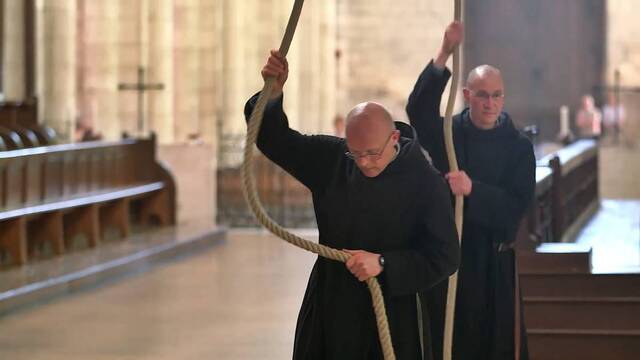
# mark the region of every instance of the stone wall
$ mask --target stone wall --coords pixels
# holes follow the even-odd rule
[[[408,0],[391,3],[384,0],[340,0],[338,6],[338,48],[340,53],[338,71],[339,111],[344,114],[354,105],[362,101],[376,100],[388,107],[396,119],[406,120],[405,110],[406,100],[420,72],[431,58],[435,57],[441,43],[444,30],[447,24],[453,20],[453,2],[443,1]],[[461,97],[458,97],[457,106],[462,106]]]
[[[608,84],[614,84],[614,73],[616,69],[620,71],[620,85],[628,87],[640,87],[640,27],[635,16],[638,3],[633,0],[609,0],[607,4],[608,21],[607,44],[607,65],[606,78]],[[623,135],[629,144],[637,143],[640,139],[640,92],[634,93],[626,92],[621,94],[621,102],[624,106],[626,111],[626,122],[623,126]]]

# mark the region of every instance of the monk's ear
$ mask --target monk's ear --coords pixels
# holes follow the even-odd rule
[[[396,130],[398,129],[394,130],[393,129],[392,139],[396,141],[398,141],[400,137],[400,130]]]
[[[467,87],[463,88],[463,96],[466,103],[469,104],[470,102],[471,92]]]

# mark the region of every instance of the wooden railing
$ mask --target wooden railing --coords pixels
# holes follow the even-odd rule
[[[256,185],[260,199],[270,216],[280,224],[286,227],[314,227],[316,223],[310,191],[290,175],[269,160],[262,154],[256,154],[253,169],[256,175]],[[246,204],[241,187],[240,168],[234,167],[230,168],[218,169],[217,174],[218,187],[217,192],[217,222],[228,226],[247,227],[255,227],[259,226]]]

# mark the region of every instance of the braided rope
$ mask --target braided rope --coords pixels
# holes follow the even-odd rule
[[[459,56],[459,46],[455,48],[453,55],[452,78],[451,86],[447,103],[443,128],[446,148],[450,171],[459,171],[453,140],[453,136],[452,115],[456,97],[459,74],[460,61]],[[456,298],[458,273],[457,271],[449,277],[447,296],[447,301],[445,315],[445,322],[443,348],[443,360],[451,360],[452,356],[452,351],[454,320]],[[455,195],[455,221],[460,245],[462,244],[463,214],[464,199],[462,195]],[[457,22],[461,20],[461,0],[455,0],[455,4],[454,17]]]
[[[244,160],[241,171],[242,175],[243,192],[247,201],[257,220],[273,234],[296,246],[324,257],[345,263],[350,256],[345,252],[306,240],[287,231],[269,217],[258,198],[254,176],[251,170],[253,151],[267,102],[272,91],[275,79],[268,77],[260,94],[249,121],[244,152]],[[371,293],[380,342],[385,360],[396,360],[392,344],[381,288],[376,278],[369,278],[366,282]],[[280,52],[284,57],[288,51],[300,14],[304,0],[295,0],[286,30],[280,48]]]

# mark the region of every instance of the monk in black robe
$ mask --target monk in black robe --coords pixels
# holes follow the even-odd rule
[[[276,77],[275,89],[266,109],[256,144],[264,154],[311,190],[319,231],[319,243],[338,249],[344,249],[352,255],[346,264],[318,257],[312,270],[298,319],[293,359],[383,359],[370,295],[364,280],[377,275],[383,291],[392,340],[397,359],[432,359],[431,344],[427,343],[429,329],[426,305],[418,309],[417,294],[430,288],[456,271],[459,259],[459,248],[448,188],[445,181],[424,157],[413,130],[408,124],[394,123],[385,107],[371,102],[357,105],[349,114],[346,121],[346,139],[325,135],[306,136],[290,128],[282,106],[282,88],[289,72],[286,60],[274,50],[262,71],[263,77]],[[257,99],[257,94],[246,103],[245,113],[248,120]],[[421,338],[418,317],[420,313],[425,337]],[[424,345],[424,358],[421,352]]]
[[[453,339],[453,360],[514,359],[515,300],[521,297],[515,294],[515,258],[513,246],[518,226],[532,199],[535,187],[535,159],[532,144],[514,126],[508,114],[502,111],[504,100],[504,86],[500,71],[489,65],[479,66],[470,72],[463,93],[468,107],[453,118],[453,139],[460,171],[449,172],[443,133],[443,120],[439,112],[441,97],[450,76],[445,64],[449,56],[462,41],[463,33],[462,23],[454,22],[446,30],[441,50],[435,60],[431,61],[420,75],[408,101],[407,112],[411,123],[417,131],[420,143],[430,153],[435,167],[445,174],[453,194],[465,196],[464,221]],[[428,299],[436,358],[441,358],[447,285],[445,280],[430,291]],[[518,315],[520,322],[520,359],[528,359],[525,329],[521,311]]]

